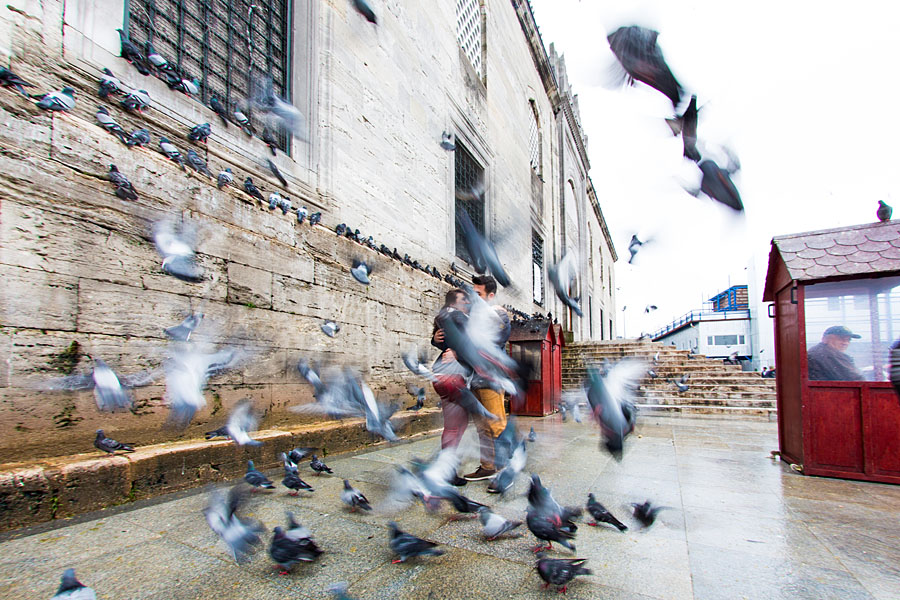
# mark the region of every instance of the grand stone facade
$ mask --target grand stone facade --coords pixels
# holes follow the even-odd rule
[[[450,131],[484,172],[484,222],[515,285],[500,292],[498,300],[526,312],[552,312],[576,339],[613,338],[614,286],[611,279],[615,253],[590,180],[585,138],[579,124],[576,99],[565,81],[565,63],[545,52],[526,1],[476,1],[481,27],[481,64],[478,70],[457,41],[456,2],[406,0],[377,3],[379,26],[367,24],[346,0],[295,0],[291,14],[291,100],[308,118],[308,139],[293,138],[288,152],[273,159],[288,179],[293,204],[323,211],[323,227],[312,228],[258,203],[238,189],[219,190],[205,177],[185,174],[155,150],[157,135],[165,135],[185,150],[187,128],[205,121],[214,125],[208,148],[195,147],[215,171],[231,166],[238,181],[249,175],[267,191],[280,188],[262,164],[266,145],[233,127],[221,128],[211,109],[170,89],[155,77],[142,77],[120,57],[116,28],[123,26],[126,4],[120,0],[14,0],[0,11],[0,53],[11,69],[43,90],[76,87],[77,107],[69,114],[47,114],[10,89],[0,89],[0,340],[0,460],[88,451],[94,429],[103,426],[113,437],[144,444],[197,436],[205,426],[218,423],[233,402],[250,395],[265,413],[263,427],[287,426],[299,420],[285,407],[310,400],[310,390],[293,373],[298,356],[323,357],[360,366],[377,391],[398,395],[412,377],[402,369],[398,353],[414,342],[426,345],[432,318],[448,285],[327,231],[342,222],[445,273],[453,261],[465,279],[471,272],[455,252],[455,154],[439,147],[442,131]],[[166,412],[163,385],[139,389],[136,414],[98,415],[89,394],[46,394],[29,387],[34,381],[88,368],[88,356],[102,357],[124,373],[157,365],[166,357],[163,330],[197,308],[207,314],[207,340],[222,337],[258,350],[257,357],[245,370],[213,379],[207,393],[208,405],[189,431],[178,434],[161,428]],[[124,128],[148,127],[154,138],[153,148],[128,150],[94,124],[97,78],[106,66],[127,84],[149,91],[153,108],[137,118],[110,106]],[[165,215],[187,219],[200,228],[198,255],[207,275],[201,284],[186,284],[163,274],[149,235],[151,223]],[[581,257],[578,288],[586,318],[571,318],[552,293],[547,268],[568,249]],[[119,200],[103,177],[112,161],[132,180],[141,197],[136,203]],[[359,286],[346,272],[354,256],[375,260],[372,286]],[[333,342],[317,330],[325,317],[340,321],[344,328]],[[544,255],[536,271],[532,251],[539,238]]]

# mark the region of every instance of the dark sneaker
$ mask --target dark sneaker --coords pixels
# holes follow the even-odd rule
[[[494,494],[504,493],[512,486],[513,482],[511,481],[502,489],[498,486],[498,482],[496,478],[491,482],[487,488],[487,492]]]
[[[479,466],[477,470],[469,474],[463,476],[464,479],[468,481],[479,481],[489,479],[495,475],[497,471],[489,469],[486,469],[481,466]]]
[[[465,486],[468,482],[466,479],[462,478],[457,475],[455,475],[453,479],[448,483],[453,486],[460,487]]]

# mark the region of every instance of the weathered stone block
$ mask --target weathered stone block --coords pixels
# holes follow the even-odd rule
[[[251,308],[272,308],[272,283],[273,275],[271,271],[266,271],[237,263],[229,262],[227,266],[228,286],[227,302],[237,304],[244,304]]]
[[[72,277],[55,275],[14,266],[0,265],[0,325],[41,329],[75,330],[77,317],[78,282]]]

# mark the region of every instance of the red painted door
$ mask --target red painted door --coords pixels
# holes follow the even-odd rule
[[[809,426],[806,442],[808,446],[807,460],[804,466],[806,472],[813,474],[834,475],[838,476],[864,473],[863,423],[861,389],[858,384],[847,383],[842,385],[831,382],[810,382],[808,390],[807,401],[804,406]]]
[[[867,386],[863,399],[866,465],[866,473],[874,478],[900,484],[900,400],[892,387],[884,386],[875,387]]]

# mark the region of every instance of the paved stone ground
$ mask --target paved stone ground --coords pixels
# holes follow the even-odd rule
[[[523,431],[533,424],[540,438],[531,448],[527,470],[539,473],[561,504],[584,504],[588,490],[632,527],[626,504],[648,498],[670,507],[651,529],[622,532],[607,528],[579,527],[576,556],[585,557],[594,573],[569,586],[568,598],[615,599],[865,598],[900,599],[900,487],[804,477],[766,456],[778,445],[775,424],[714,419],[645,418],[620,464],[598,452],[595,429],[551,418],[520,420]],[[264,551],[248,565],[237,566],[208,528],[200,512],[206,502],[206,493],[179,494],[154,503],[109,510],[54,528],[16,532],[0,545],[0,598],[51,598],[63,569],[70,567],[104,599],[240,599],[327,598],[326,588],[335,581],[349,581],[351,596],[361,599],[554,598],[555,592],[542,590],[530,548],[536,541],[530,534],[489,543],[481,540],[477,521],[450,522],[448,511],[431,517],[418,505],[394,516],[403,529],[445,545],[446,555],[392,566],[386,526],[391,514],[348,514],[340,504],[341,477],[349,477],[375,504],[385,496],[393,464],[434,451],[439,440],[429,437],[360,454],[329,457],[335,477],[307,477],[317,491],[295,499],[282,491],[256,494],[245,511],[271,528],[283,523],[286,508],[293,511],[325,551],[317,563],[300,565],[289,576],[278,576]],[[485,493],[486,483],[470,483],[463,492],[511,518],[524,517],[526,483],[523,478],[505,501]],[[572,556],[560,548],[552,556]]]

